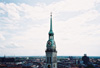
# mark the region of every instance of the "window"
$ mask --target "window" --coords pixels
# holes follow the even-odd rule
[[[55,68],[55,63],[54,66]]]
[[[48,64],[48,56],[46,60],[47,62]]]
[[[48,65],[48,68],[52,67],[49,65]]]
[[[51,56],[50,58],[50,63],[51,61]]]

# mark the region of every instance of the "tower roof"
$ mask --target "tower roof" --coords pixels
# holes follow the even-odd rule
[[[50,29],[49,34],[54,34],[52,28],[52,14],[51,12],[50,19]]]

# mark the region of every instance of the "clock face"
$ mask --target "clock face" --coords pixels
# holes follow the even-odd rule
[[[51,43],[52,42],[48,41],[48,45],[51,45]]]

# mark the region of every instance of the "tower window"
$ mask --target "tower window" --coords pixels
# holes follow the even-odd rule
[[[48,64],[48,56],[46,60],[47,62]]]
[[[52,67],[49,65],[48,65],[48,68]]]
[[[51,56],[50,58],[50,63],[51,61]]]
[[[54,66],[55,68],[55,63]]]

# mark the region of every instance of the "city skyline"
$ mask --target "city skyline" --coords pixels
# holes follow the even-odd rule
[[[53,29],[55,33],[55,39],[57,47],[57,51],[58,51],[57,55],[60,56],[82,56],[85,54],[87,54],[89,56],[100,56],[100,33],[100,0],[77,0],[58,0],[52,1],[54,0],[46,1],[41,0],[37,1],[29,0],[27,3],[27,0],[1,0],[0,3],[0,56],[5,56],[3,55],[10,56],[45,56],[46,43],[48,39],[48,35],[50,22],[49,18],[50,16],[50,12],[52,12],[53,20]]]

